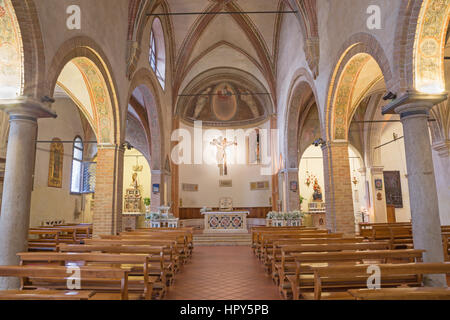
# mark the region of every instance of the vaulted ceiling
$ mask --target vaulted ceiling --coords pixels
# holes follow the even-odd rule
[[[216,68],[229,68],[231,73],[236,69],[250,74],[263,84],[267,92],[271,94],[273,103],[276,104],[276,87],[275,83],[276,73],[277,42],[280,23],[282,17],[281,13],[260,14],[214,14],[218,12],[291,11],[297,11],[297,15],[301,21],[301,27],[305,41],[316,36],[315,0],[168,0],[164,1],[138,0],[130,0],[130,26],[135,29],[129,32],[129,40],[139,41],[139,30],[149,18],[144,18],[147,13],[160,13],[201,12],[206,14],[159,16],[170,30],[170,43],[172,47],[171,58],[173,65],[173,72],[172,76],[174,97],[184,91],[191,81],[203,73]]]

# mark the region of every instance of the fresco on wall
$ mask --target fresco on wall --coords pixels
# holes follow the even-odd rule
[[[204,122],[224,123],[235,122],[250,121],[264,117],[264,110],[261,103],[256,95],[251,95],[251,91],[234,83],[228,82],[219,82],[211,85],[202,90],[201,89],[194,99],[191,99],[185,111],[184,117],[192,121],[200,120]]]
[[[0,0],[0,98],[13,98],[21,94],[23,79],[23,58],[22,41],[20,31],[12,4],[10,0]]]

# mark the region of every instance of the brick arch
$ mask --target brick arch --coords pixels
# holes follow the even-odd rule
[[[45,85],[46,95],[52,96],[56,85],[57,80],[61,72],[68,62],[78,59],[81,60],[85,59],[91,63],[96,77],[103,81],[101,87],[108,96],[109,100],[109,106],[105,108],[106,113],[103,119],[107,118],[111,125],[112,133],[112,139],[109,140],[100,138],[107,134],[98,134],[99,143],[116,144],[123,142],[123,136],[121,131],[122,125],[118,94],[116,90],[116,84],[112,72],[112,68],[101,47],[97,44],[91,38],[83,36],[72,38],[63,43],[54,56],[48,72]],[[81,67],[89,68],[88,64]],[[88,78],[88,82],[92,83]]]
[[[287,107],[285,113],[285,130],[284,135],[287,140],[285,146],[286,146],[285,155],[286,153],[287,168],[297,168],[299,163],[298,146],[298,142],[300,130],[300,120],[304,113],[306,118],[308,109],[311,105],[310,100],[314,100],[315,105],[318,107],[317,91],[314,85],[313,76],[305,69],[301,67],[295,74],[291,83],[288,97]],[[319,118],[321,113],[319,112]]]
[[[397,83],[395,88],[397,92],[404,92],[408,90],[423,90],[423,84],[417,81],[423,76],[427,77],[426,71],[431,75],[433,82],[443,90],[445,89],[443,63],[443,48],[445,45],[445,38],[450,16],[450,0],[441,1],[437,0],[412,0],[402,2],[399,15],[397,22],[394,58],[394,71],[397,79]],[[431,55],[424,56],[420,53],[426,39],[432,39],[430,44],[434,44],[436,49]],[[428,70],[422,66],[425,63],[434,66]],[[431,14],[433,14],[433,19],[428,19]]]
[[[344,44],[341,49],[335,64],[334,72],[331,74],[328,87],[325,114],[324,130],[328,141],[341,140],[347,140],[348,126],[346,116],[348,109],[351,90],[353,89],[352,85],[357,79],[362,68],[370,59],[374,59],[380,68],[388,90],[392,87],[394,81],[390,67],[389,62],[383,49],[375,37],[366,33],[359,33],[350,37]]]
[[[132,95],[135,90],[139,89],[143,95],[149,123],[150,133],[150,137],[146,137],[150,145],[150,150],[151,170],[161,170],[164,162],[164,133],[162,113],[161,103],[157,88],[158,88],[157,80],[152,72],[146,68],[142,68],[137,71],[132,79],[128,95],[128,101],[130,101]]]

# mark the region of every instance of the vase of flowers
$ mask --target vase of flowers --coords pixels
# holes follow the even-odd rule
[[[144,199],[144,203],[146,210],[146,212],[150,212],[151,199],[147,197],[145,198]]]

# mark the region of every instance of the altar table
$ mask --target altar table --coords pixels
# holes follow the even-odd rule
[[[249,215],[249,211],[225,212],[205,212],[201,214],[204,215],[204,233],[248,233],[247,226],[247,215]]]

